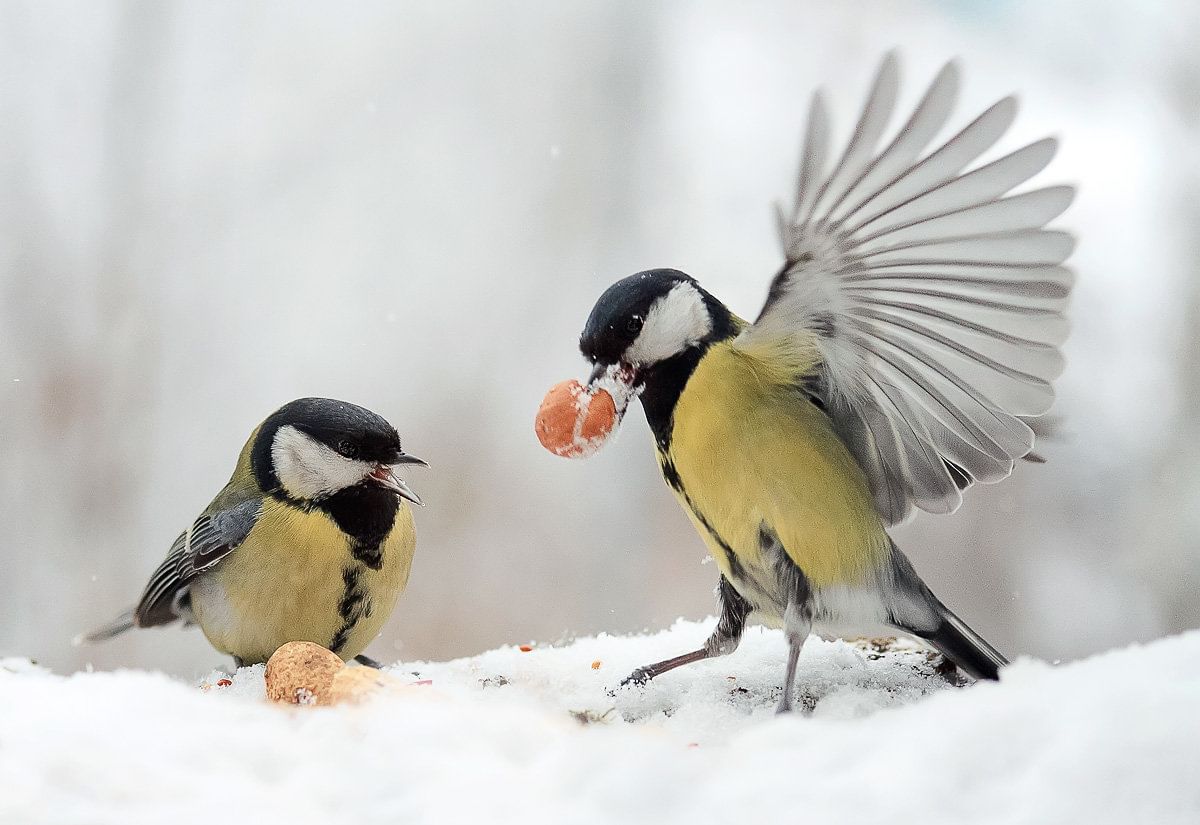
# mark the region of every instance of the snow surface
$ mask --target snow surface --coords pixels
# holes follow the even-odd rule
[[[779,632],[751,630],[737,654],[675,670],[642,689],[609,690],[635,667],[693,648],[704,639],[712,623],[680,622],[666,632],[631,638],[600,636],[558,646],[509,647],[447,663],[405,663],[390,672],[425,687],[383,695],[361,706],[292,709],[265,702],[262,666],[242,668],[225,687],[217,670],[195,685],[140,670],[56,676],[23,660],[0,660],[0,823],[34,823],[459,823],[924,823],[1200,823],[1200,631],[1060,667],[1023,659],[1004,671],[1001,683],[954,688],[935,670],[936,658],[904,642],[882,655],[863,643],[809,639],[799,665],[808,713],[774,717],[785,648]]]

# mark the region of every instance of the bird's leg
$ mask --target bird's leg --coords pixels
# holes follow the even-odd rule
[[[738,647],[744,630],[747,617],[753,608],[732,586],[723,575],[718,584],[717,592],[721,615],[716,627],[702,648],[659,662],[639,668],[621,682],[621,687],[630,684],[643,685],[650,680],[680,666],[731,653]]]
[[[363,654],[359,654],[353,658],[358,664],[378,670],[383,668],[382,664],[376,660]]]
[[[799,654],[811,630],[811,612],[809,608],[790,600],[784,614],[784,631],[789,647],[783,690],[776,712],[778,714],[791,712],[793,708],[793,696],[795,688],[795,676]]]
[[[641,686],[657,676],[684,665],[710,658],[717,654],[710,652],[710,647],[708,641],[703,648],[652,664],[638,668],[634,671],[620,683],[621,687],[631,684]]]

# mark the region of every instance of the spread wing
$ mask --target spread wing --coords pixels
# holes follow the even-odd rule
[[[884,60],[857,125],[841,157],[828,164],[828,120],[820,94],[813,97],[794,207],[778,217],[786,259],[759,317],[735,342],[746,349],[789,349],[802,372],[796,381],[817,397],[869,479],[877,509],[888,523],[899,522],[915,507],[934,513],[952,512],[961,502],[961,489],[973,481],[992,482],[1005,478],[1033,446],[1033,432],[1020,417],[1044,414],[1053,401],[1052,381],[1064,367],[1059,347],[1068,333],[1063,311],[1074,277],[1063,265],[1075,245],[1069,234],[1044,228],[1073,200],[1073,187],[1059,186],[1008,194],[1048,165],[1057,148],[1054,139],[1040,140],[989,163],[964,171],[1003,136],[1015,117],[1015,99],[1000,100],[935,149],[929,146],[949,118],[959,84],[956,64],[945,65],[895,138],[880,145],[896,101],[899,74],[894,54]]]
[[[167,556],[153,574],[134,613],[137,626],[146,627],[171,622],[181,618],[180,601],[187,594],[189,586],[199,574],[217,564],[242,543],[262,512],[262,500],[253,498],[231,506],[203,515],[186,531],[177,538]]]

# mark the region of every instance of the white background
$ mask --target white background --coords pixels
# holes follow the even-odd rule
[[[1019,91],[1023,109],[1005,150],[1052,132],[1064,140],[1059,157],[1038,182],[1077,181],[1082,193],[1059,223],[1080,235],[1067,371],[1060,383],[1061,440],[1041,446],[1049,464],[1023,467],[1006,484],[973,492],[955,517],[920,517],[895,535],[940,597],[1005,652],[1064,659],[1200,624],[1198,416],[1200,165],[1200,8],[1191,3],[994,3],[961,1],[895,3],[3,3],[0,13],[0,652],[30,656],[54,668],[143,666],[192,675],[221,662],[197,631],[145,631],[87,651],[70,648],[70,637],[129,606],[172,541],[224,483],[248,432],[278,405],[305,394],[345,398],[385,414],[432,469],[407,474],[429,505],[417,514],[420,544],[409,589],[372,654],[379,658],[451,658],[509,642],[644,629],[711,612],[715,568],[659,478],[642,415],[631,413],[617,442],[588,462],[567,462],[542,451],[531,432],[534,410],[551,383],[584,373],[575,340],[593,300],[610,282],[639,269],[668,265],[688,271],[743,316],[755,314],[779,259],[769,205],[789,195],[809,93],[823,85],[844,133],[886,48],[902,50],[905,100],[913,101],[944,60],[960,56],[966,77],[956,127],[1007,92]]]

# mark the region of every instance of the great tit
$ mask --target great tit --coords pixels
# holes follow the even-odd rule
[[[89,643],[110,638],[133,627],[151,627],[179,621],[198,624],[213,647],[232,656],[238,666],[263,662],[285,642],[301,640],[322,644],[346,660],[360,655],[385,623],[408,579],[415,546],[413,515],[405,500],[421,505],[421,500],[395,472],[399,466],[427,463],[403,452],[397,431],[381,416],[353,404],[325,398],[303,398],[282,406],[255,429],[243,448],[230,481],[192,525],[178,537],[148,583],[138,605],[108,625],[79,639]]]
[[[1046,166],[1057,149],[1054,139],[1041,140],[969,171],[963,171],[1004,134],[1015,117],[1015,99],[1005,97],[935,149],[926,149],[949,118],[960,77],[954,62],[942,68],[914,112],[890,141],[880,144],[898,94],[897,60],[885,58],[846,149],[830,164],[827,115],[820,94],[813,96],[794,206],[777,212],[784,259],[756,321],[748,324],[682,272],[664,268],[641,272],[614,283],[596,302],[580,338],[581,353],[594,365],[591,385],[623,384],[626,396],[639,393],[664,476],[719,565],[720,621],[702,649],[638,669],[625,682],[641,683],[681,665],[733,652],[749,617],[782,627],[789,647],[780,712],[792,708],[797,658],[813,624],[866,628],[887,625],[926,640],[973,678],[995,679],[1006,659],[932,594],[886,531],[917,509],[932,513],[955,512],[966,487],[1003,480],[1032,449],[1034,436],[1023,417],[1043,414],[1053,402],[1052,382],[1064,365],[1058,348],[1067,335],[1062,313],[1074,276],[1063,264],[1074,247],[1071,235],[1044,227],[1067,208],[1075,193],[1066,185],[1007,195]]]

